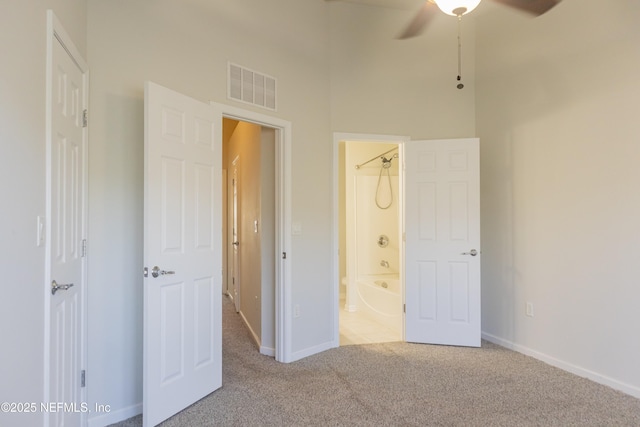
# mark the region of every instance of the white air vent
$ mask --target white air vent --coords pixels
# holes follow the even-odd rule
[[[240,66],[235,64],[229,63],[228,68],[228,97],[234,100],[259,106],[276,111],[276,79],[272,77]]]

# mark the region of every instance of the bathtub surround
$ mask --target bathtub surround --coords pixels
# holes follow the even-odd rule
[[[354,345],[401,341],[402,337],[401,332],[394,328],[392,322],[385,322],[370,316],[365,311],[350,312],[345,309],[344,299],[341,299],[339,313],[339,345]]]
[[[259,354],[240,318],[233,310],[233,304],[225,298],[223,302],[223,387],[165,422],[162,426],[199,427],[205,425],[318,426],[332,425],[366,426],[377,425],[530,426],[534,425],[625,426],[640,425],[640,400],[550,366],[537,360],[487,342],[480,348],[468,348],[392,343],[339,347],[290,364],[282,364]],[[141,427],[141,417],[137,416],[112,427]]]
[[[376,341],[377,342],[394,341],[398,341],[402,340],[402,324],[403,320],[402,311],[402,290],[398,274],[382,274],[378,275],[360,275],[356,281],[355,287],[357,296],[358,306],[357,313],[386,329],[393,332],[388,339]]]

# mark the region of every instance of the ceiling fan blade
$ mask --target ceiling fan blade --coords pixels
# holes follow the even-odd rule
[[[438,8],[432,0],[427,0],[407,27],[398,37],[398,39],[406,39],[414,37],[420,34],[435,15],[436,15]]]
[[[545,13],[562,1],[560,0],[492,0],[495,2],[520,10],[539,16]]]

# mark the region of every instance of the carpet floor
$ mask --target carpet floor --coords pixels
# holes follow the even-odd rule
[[[481,348],[467,348],[414,344],[400,342],[339,347],[289,364],[278,363],[272,358],[259,354],[244,324],[228,299],[223,297],[223,387],[161,424],[165,427],[236,426],[640,426],[640,400],[602,385],[566,372],[524,355],[484,341]],[[141,415],[113,425],[117,427],[138,427],[143,424]]]

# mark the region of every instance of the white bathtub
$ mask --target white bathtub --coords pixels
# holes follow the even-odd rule
[[[386,274],[387,275],[378,275],[362,276],[357,279],[358,309],[366,312],[380,322],[392,328],[401,330],[402,324],[402,295],[400,282],[398,276]]]

